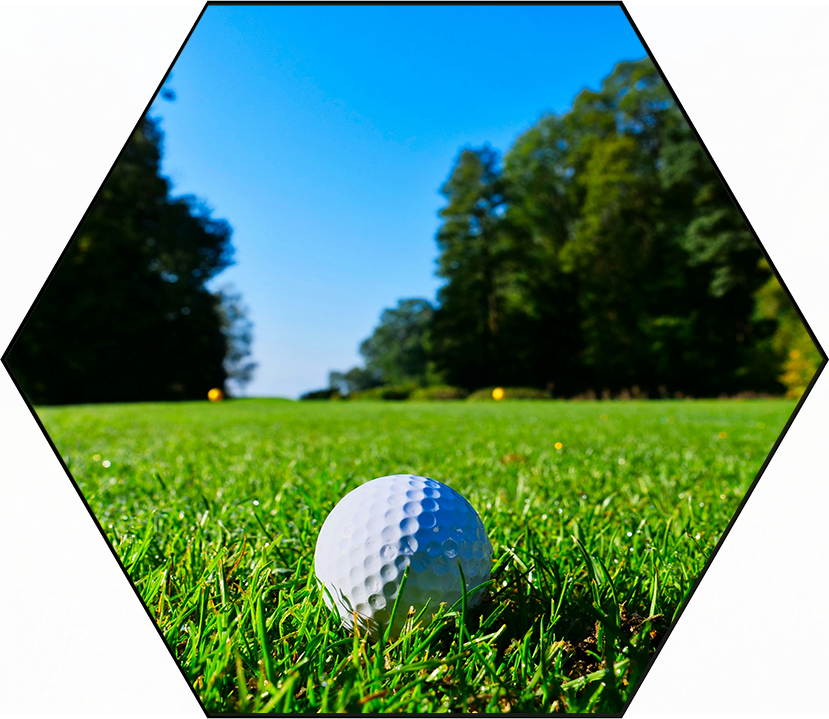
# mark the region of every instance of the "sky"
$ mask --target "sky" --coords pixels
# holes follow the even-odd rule
[[[195,194],[232,226],[235,264],[212,281],[212,290],[231,285],[243,298],[254,326],[253,360],[259,365],[244,395],[292,397],[327,386],[329,371],[360,365],[359,344],[372,333],[383,310],[406,298],[421,297],[434,301],[442,280],[435,275],[441,190],[461,149],[489,144],[503,153],[546,112],[566,112],[581,89],[596,89],[619,61],[643,58],[647,54],[618,6],[448,6],[274,6],[209,6],[175,64],[167,84],[177,95],[173,102],[158,98],[149,111],[165,132],[162,171],[172,182],[174,195]]]

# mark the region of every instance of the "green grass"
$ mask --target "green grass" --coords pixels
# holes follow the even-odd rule
[[[796,404],[788,400],[723,401],[440,403],[296,403],[272,400],[239,400],[212,405],[207,403],[90,406],[38,409],[39,415],[177,658],[209,712],[430,712],[434,711],[615,712],[622,708]],[[412,617],[399,640],[376,645],[346,632],[325,605],[313,574],[312,559],[317,533],[328,512],[344,494],[371,477],[408,472],[432,477],[459,489],[480,512],[494,548],[494,572],[487,599],[477,608],[441,606],[435,616]]]

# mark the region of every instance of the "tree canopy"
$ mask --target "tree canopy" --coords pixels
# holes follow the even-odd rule
[[[569,112],[546,115],[521,135],[503,157],[490,146],[462,148],[441,191],[447,203],[440,212],[438,275],[445,280],[432,313],[418,331],[429,339],[418,356],[419,367],[431,362],[433,382],[443,381],[471,390],[495,385],[537,387],[568,397],[584,393],[617,393],[628,390],[651,396],[685,395],[706,396],[744,392],[782,392],[786,376],[811,376],[808,368],[796,371],[788,366],[818,354],[713,166],[649,59],[620,63],[597,90],[581,91]],[[408,372],[402,354],[386,349],[381,367],[374,355],[365,356],[377,382],[398,383]],[[364,347],[372,348],[380,336],[389,347],[386,315]]]
[[[400,301],[396,308],[384,310],[380,323],[371,336],[360,345],[360,352],[365,360],[365,368],[381,382],[399,385],[411,383],[426,386],[433,378],[429,359],[430,353],[429,331],[434,312],[432,304],[426,299],[409,299]]]

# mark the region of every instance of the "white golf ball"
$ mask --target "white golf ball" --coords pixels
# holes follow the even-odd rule
[[[429,478],[411,475],[392,475],[371,480],[347,494],[334,508],[324,522],[317,541],[314,560],[316,576],[324,586],[324,599],[329,608],[334,603],[346,627],[352,630],[356,613],[359,629],[375,639],[388,626],[405,568],[411,568],[391,627],[391,636],[398,635],[412,606],[417,614],[428,604],[425,619],[429,619],[442,603],[453,604],[463,595],[458,563],[462,567],[467,592],[489,580],[492,563],[492,548],[480,517],[468,501],[448,486]],[[474,606],[482,599],[483,589],[468,595],[467,606]]]

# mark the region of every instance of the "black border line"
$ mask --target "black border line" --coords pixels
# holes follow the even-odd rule
[[[772,271],[797,313],[811,339],[824,361],[828,360],[827,356],[791,293],[762,243],[748,218],[715,161],[667,78],[625,6],[623,0],[619,4],[637,36],[675,102],[677,106],[714,169],[729,197],[740,214],[749,231],[769,264]]]
[[[471,712],[397,712],[385,714],[378,712],[322,712],[318,713],[310,712],[295,712],[291,714],[277,711],[269,712],[216,712],[208,716],[215,717],[256,717],[279,716],[357,717],[374,716],[421,716],[425,714],[429,716],[435,715],[439,717],[461,717],[476,716]],[[610,714],[603,712],[509,712],[509,716],[530,717],[563,717],[582,716],[599,718],[604,717],[613,717],[613,719],[623,719],[624,714]]]
[[[96,203],[119,161],[123,155],[169,75],[207,9],[206,2],[197,17],[140,115],[88,205],[71,236],[61,252],[11,341],[0,360],[46,441],[90,518],[135,596],[148,618],[203,714],[209,716],[208,712],[179,659],[165,636],[108,536],[54,443],[9,365],[8,357],[45,292]]]
[[[651,656],[650,660],[622,708],[622,714],[627,714],[631,704],[665,646],[709,570],[715,559],[767,469],[816,384],[829,360],[824,349],[772,259],[767,249],[754,230],[742,206],[724,176],[657,60],[626,6],[624,0],[620,0],[619,6],[636,34],[677,107],[693,133],[729,197],[742,218],[745,225],[789,300],[806,332],[820,355],[821,362],[760,468],[704,566],[685,596],[671,623]]]
[[[745,212],[635,22],[623,0],[618,3],[677,107],[688,125],[771,270],[793,307],[802,325],[821,357],[821,362],[728,524],[700,573],[692,585],[624,705],[620,715],[625,715],[669,638],[699,587],[791,427],[829,362],[829,358],[762,241],[758,237]],[[34,300],[0,359],[25,404],[111,554],[150,621],[204,716],[210,716],[178,658],[166,638],[98,519],[51,438],[8,363],[8,357],[78,235],[120,160],[167,79],[209,5],[234,5],[238,3],[211,2],[207,0],[190,29],[104,177]],[[586,3],[592,5],[609,5],[613,2]],[[248,716],[229,713],[227,716]]]
[[[133,135],[146,115],[171,73],[174,66],[206,10],[209,3],[206,3],[200,12],[153,94],[126,139],[110,168],[83,214],[58,258],[16,332],[0,357],[0,361],[11,376],[11,370],[8,364],[8,355],[16,342],[34,310],[54,276],[58,267],[65,257],[70,246],[76,237],[87,216],[100,196],[105,185],[124,153]]]

